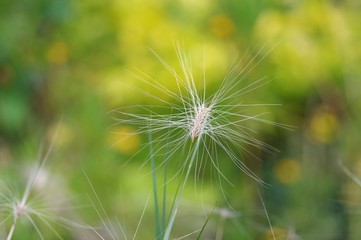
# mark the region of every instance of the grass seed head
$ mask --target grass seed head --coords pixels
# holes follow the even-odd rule
[[[193,142],[195,138],[201,135],[204,131],[207,125],[207,121],[211,112],[211,108],[207,107],[203,104],[194,108],[194,117],[191,121],[190,128],[190,136]]]
[[[14,219],[18,219],[21,215],[25,214],[28,209],[28,207],[24,202],[20,201],[16,201],[13,206],[13,209]]]
[[[136,126],[138,130],[134,131],[134,135],[141,134],[152,135],[152,143],[147,143],[156,149],[155,154],[166,156],[167,161],[173,155],[179,154],[184,156],[181,170],[188,165],[192,156],[196,157],[195,171],[198,175],[203,171],[199,170],[207,165],[212,166],[218,174],[218,178],[229,182],[227,178],[222,172],[218,151],[222,151],[239,169],[259,183],[264,183],[253,171],[246,166],[240,156],[244,153],[259,159],[248,147],[261,149],[266,152],[277,150],[270,145],[261,141],[255,135],[258,129],[254,129],[247,123],[254,122],[286,128],[290,127],[263,118],[268,112],[255,113],[247,110],[276,104],[246,104],[241,102],[245,95],[259,88],[268,82],[263,78],[254,80],[249,77],[250,73],[265,56],[260,56],[263,49],[255,53],[249,52],[233,63],[215,92],[211,93],[207,92],[207,84],[205,71],[202,79],[196,81],[190,60],[179,44],[176,44],[176,51],[180,66],[180,70],[172,66],[154,51],[152,51],[156,57],[175,80],[175,89],[163,84],[157,79],[150,76],[139,70],[135,72],[126,71],[130,77],[140,81],[145,87],[124,85],[163,104],[159,106],[155,105],[134,105],[133,107],[143,111],[141,114],[127,112],[131,107],[124,107],[125,111],[120,109],[114,110],[115,114],[121,114],[116,119],[120,124]],[[188,153],[184,155],[185,147],[189,146],[186,141],[197,142],[191,146]],[[152,90],[157,90],[168,96],[164,100],[161,95],[154,94]],[[145,146],[138,151],[149,148]],[[168,100],[175,99],[174,103]],[[148,160],[154,157],[150,156]]]

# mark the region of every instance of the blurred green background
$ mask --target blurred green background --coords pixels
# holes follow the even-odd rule
[[[34,163],[42,142],[50,142],[56,132],[55,146],[49,159],[47,181],[56,179],[63,184],[57,191],[74,206],[87,206],[75,210],[72,214],[87,224],[98,225],[101,221],[90,201],[95,197],[84,173],[89,177],[111,221],[117,219],[126,231],[128,239],[132,238],[148,197],[152,192],[150,163],[141,168],[146,156],[141,154],[127,162],[147,140],[147,135],[134,135],[124,142],[111,132],[129,133],[135,131],[130,126],[115,124],[109,112],[116,108],[150,102],[157,105],[153,99],[125,88],[124,83],[144,87],[124,73],[124,69],[139,69],[167,84],[165,69],[148,48],[152,49],[174,66],[178,65],[173,41],[184,42],[185,50],[197,59],[197,55],[207,51],[207,75],[212,88],[216,87],[237,55],[249,50],[257,51],[266,46],[259,54],[262,59],[249,76],[250,80],[266,76],[273,81],[245,97],[247,103],[282,103],[281,107],[264,107],[263,111],[272,113],[270,119],[296,127],[294,131],[256,124],[257,138],[277,148],[279,152],[267,153],[250,149],[261,161],[245,155],[246,164],[271,186],[264,188],[248,178],[226,158],[224,172],[236,186],[224,186],[233,211],[225,202],[214,178],[205,176],[201,187],[195,191],[192,179],[188,184],[173,232],[174,237],[180,237],[201,228],[209,213],[216,208],[204,234],[204,239],[216,239],[217,231],[223,230],[223,239],[272,239],[268,222],[258,191],[261,195],[278,239],[328,239],[360,239],[361,205],[361,189],[342,170],[340,162],[361,178],[361,97],[361,2],[357,0],[316,1],[235,0],[221,1],[202,0],[106,1],[35,0],[7,1],[0,2],[0,167],[1,181],[13,184],[24,177],[26,170]],[[152,196],[138,232],[138,239],[152,239],[154,235]],[[36,240],[37,236],[32,227],[19,225],[14,239],[25,239],[22,234],[32,233]],[[64,233],[64,239],[81,239],[81,233],[68,233]],[[169,183],[169,200],[176,189],[177,180]],[[44,235],[54,240],[52,233],[44,226]],[[194,61],[195,67],[201,68],[203,63]],[[1,229],[5,235],[8,230],[3,224]],[[185,239],[196,239],[194,235]]]

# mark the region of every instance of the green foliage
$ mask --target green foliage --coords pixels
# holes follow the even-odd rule
[[[193,75],[201,83],[203,75],[203,53],[206,49],[205,69],[208,89],[215,93],[228,69],[238,56],[259,54],[243,86],[267,75],[271,82],[234,101],[243,103],[282,104],[278,106],[263,105],[256,110],[267,113],[268,120],[295,126],[294,131],[254,122],[246,126],[253,129],[257,138],[275,147],[280,151],[266,152],[250,146],[233,149],[249,168],[270,186],[260,188],[277,239],[291,239],[291,232],[305,239],[359,239],[361,235],[359,208],[361,189],[343,172],[338,163],[342,162],[356,177],[360,178],[361,104],[358,93],[361,86],[361,7],[358,1],[212,1],[208,0],[196,1],[122,1],[118,0],[102,1],[87,0],[81,1],[57,0],[14,1],[6,0],[0,3],[0,167],[1,185],[22,189],[21,180],[26,182],[28,171],[37,159],[36,153],[43,141],[47,147],[57,131],[52,154],[48,163],[56,186],[68,196],[70,205],[91,207],[76,209],[65,217],[81,224],[97,226],[102,224],[87,195],[91,190],[83,172],[89,177],[111,223],[119,222],[128,239],[132,239],[148,196],[155,193],[157,197],[146,209],[136,239],[150,239],[164,231],[171,216],[173,202],[182,180],[178,173],[184,152],[178,151],[167,166],[157,167],[165,158],[155,158],[152,167],[149,158],[149,148],[143,148],[148,142],[148,134],[133,134],[137,129],[126,124],[114,124],[111,111],[118,108],[143,105],[163,105],[159,101],[127,86],[134,86],[171,103],[177,102],[155,87],[151,87],[131,76],[125,70],[147,74],[168,89],[177,90],[175,79],[157,59],[149,48],[164,58],[169,65],[180,70],[173,41],[180,41],[192,57]],[[211,214],[214,204],[221,209],[235,208],[224,220],[223,239],[270,239],[268,222],[257,192],[257,184],[240,171],[225,155],[220,152],[217,156],[222,164],[222,172],[235,186],[226,183],[220,187],[216,172],[209,163],[201,169],[201,174],[190,174],[173,225],[171,236],[176,238],[201,230],[200,239],[215,238],[223,216],[216,210]],[[71,227],[70,232],[56,225],[56,231],[66,239],[86,239],[95,233],[88,229]],[[15,231],[13,239],[38,238],[38,233],[24,220]],[[53,239],[57,236],[40,220],[36,220],[45,239]],[[10,217],[0,227],[0,239],[7,235],[12,222]],[[9,213],[4,210],[4,199],[0,198],[0,224]],[[134,114],[145,113],[143,108],[133,109]],[[0,196],[8,192],[1,187]],[[238,112],[254,110],[239,108]],[[188,237],[195,240],[197,233]]]

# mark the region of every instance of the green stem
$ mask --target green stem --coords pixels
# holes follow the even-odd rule
[[[155,220],[156,228],[155,235],[155,239],[160,239],[161,235],[160,223],[159,216],[159,204],[158,200],[157,181],[155,159],[154,152],[153,154],[152,140],[151,133],[150,135],[149,133],[148,138],[150,145],[151,164],[152,169],[153,183],[154,200],[155,214]]]
[[[179,195],[176,202],[174,207],[170,218],[168,224],[163,240],[167,240],[169,239],[172,228],[181,200],[186,184],[188,179],[194,162],[196,158],[197,150],[200,142],[200,138],[198,138],[192,154],[188,167],[185,177],[184,181],[180,190]]]
[[[15,219],[11,227],[11,228],[7,237],[7,240],[11,240],[15,229],[16,221]]]
[[[167,188],[166,184],[167,186],[167,178],[168,160],[168,155],[167,153],[166,159],[164,165],[164,170],[163,187],[163,200],[162,217],[162,223],[161,230],[163,234],[166,225],[165,220],[166,222],[166,192]],[[168,146],[167,144],[167,148],[166,152],[168,153]]]

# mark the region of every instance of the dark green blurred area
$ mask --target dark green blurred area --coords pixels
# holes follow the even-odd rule
[[[294,126],[294,131],[255,123],[253,127],[257,132],[257,138],[277,148],[280,152],[268,153],[249,148],[261,161],[245,154],[245,163],[271,186],[267,187],[258,186],[278,239],[298,239],[290,237],[292,232],[304,239],[360,239],[361,188],[341,170],[340,162],[361,179],[361,100],[361,5],[359,1],[250,1],[179,0],[175,1],[115,1],[22,0],[0,2],[0,174],[3,182],[17,182],[24,177],[24,170],[34,162],[43,141],[45,149],[55,136],[54,148],[47,165],[50,172],[62,180],[67,189],[65,196],[72,199],[74,205],[91,205],[76,212],[88,224],[98,224],[100,220],[86,195],[93,193],[84,173],[89,177],[111,220],[116,218],[127,231],[128,239],[132,238],[147,198],[152,191],[150,164],[140,167],[145,161],[147,154],[141,154],[127,162],[147,140],[147,136],[139,135],[124,143],[110,133],[114,131],[126,132],[135,131],[127,126],[115,125],[109,112],[116,108],[146,103],[161,104],[123,86],[131,84],[146,88],[126,75],[123,69],[140,69],[171,88],[173,80],[166,77],[165,68],[151,52],[149,47],[176,67],[177,63],[174,41],[184,42],[185,50],[195,55],[195,68],[201,68],[203,63],[197,62],[197,55],[207,51],[207,76],[210,88],[214,90],[237,55],[259,53],[260,62],[249,75],[250,80],[268,76],[270,83],[248,95],[242,101],[249,103],[281,103],[281,107],[264,106],[260,112],[270,112],[270,120]],[[204,239],[214,239],[224,216],[224,239],[272,239],[265,211],[257,191],[257,185],[225,158],[223,173],[235,183],[235,187],[224,186],[231,204],[238,214],[224,215],[216,211],[205,231]],[[202,206],[210,213],[214,207],[228,209],[216,180],[209,174],[203,178],[203,192],[195,194],[194,183],[190,181],[175,224],[174,237],[179,237],[201,228],[206,218]],[[152,239],[154,234],[151,200],[138,233],[138,239]],[[37,240],[36,232],[20,226],[14,239],[23,239],[25,232],[31,232]],[[177,181],[172,181],[169,188],[170,199],[177,186]],[[64,239],[78,239],[80,235],[64,233]],[[54,240],[51,232],[44,226],[44,236]],[[197,198],[203,194],[203,203]]]

